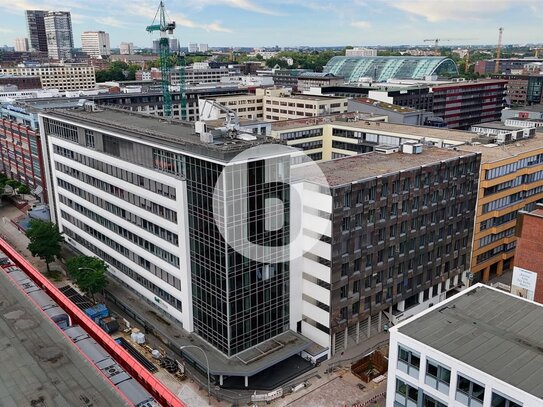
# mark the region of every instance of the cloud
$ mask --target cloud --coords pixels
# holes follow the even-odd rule
[[[390,0],[386,3],[392,7],[396,8],[415,16],[421,17],[430,22],[437,22],[449,20],[476,20],[486,16],[504,11],[512,7],[517,7],[521,4],[537,4],[538,0],[471,0],[440,0],[439,2],[434,0]]]
[[[128,25],[124,22],[114,17],[108,16],[106,17],[98,17],[94,19],[97,23],[113,27],[119,28],[123,28],[127,26]]]
[[[0,33],[9,33],[13,32],[13,30],[8,28],[0,28]]]
[[[250,0],[201,0],[196,3],[196,7],[201,9],[206,6],[215,5],[222,5],[240,9],[261,14],[277,16],[282,15],[281,13],[275,11],[261,6],[256,4]]]
[[[177,13],[167,15],[171,20],[175,21],[177,25],[190,28],[198,29],[202,29],[209,32],[222,32],[227,33],[232,31],[227,28],[222,26],[219,22],[203,23],[196,22],[186,17],[185,15]],[[148,7],[145,5],[136,5],[134,4],[126,10],[131,14],[147,18],[150,25],[155,16],[156,10]]]
[[[359,20],[361,21],[357,21],[351,22],[351,26],[362,29],[367,29],[371,28],[372,24],[368,21]]]

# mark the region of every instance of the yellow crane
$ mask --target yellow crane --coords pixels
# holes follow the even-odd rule
[[[499,73],[500,63],[501,52],[502,44],[502,36],[504,28],[503,27],[499,27],[499,33],[497,49],[495,64],[494,73],[497,74]]]

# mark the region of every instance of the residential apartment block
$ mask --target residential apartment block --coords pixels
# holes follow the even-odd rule
[[[94,67],[84,64],[74,64],[55,64],[33,65],[0,68],[0,74],[16,75],[21,76],[40,76],[41,84],[43,89],[57,89],[61,91],[74,90],[82,90],[94,88],[96,83]]]
[[[503,80],[480,80],[478,81],[471,81],[432,86],[433,100],[432,110],[435,116],[443,118],[449,128],[468,129],[472,125],[485,122],[500,120],[502,110],[505,106],[505,102],[507,81]]]
[[[483,285],[478,284],[390,329],[389,363],[386,407],[534,407],[542,405],[543,391],[540,378],[543,374],[543,364],[540,349],[543,330],[543,309],[541,305]]]
[[[454,292],[469,267],[480,160],[479,154],[425,146],[415,143],[406,143],[399,147],[319,163],[328,185],[314,179],[314,171],[304,174],[302,227],[309,246],[303,257],[292,263],[291,269],[304,271],[291,276],[291,284],[301,291],[301,304],[291,300],[291,320],[298,320],[298,331],[334,354],[355,345],[383,329],[384,324],[395,324],[441,301]]]
[[[72,59],[74,45],[71,18],[71,12],[55,11],[50,11],[45,14],[44,21],[47,40],[47,45],[48,55],[50,59],[59,60],[63,61]]]
[[[41,142],[37,119],[37,115],[29,112],[20,106],[8,105],[2,105],[0,108],[0,163],[3,173],[10,178],[14,179],[28,186],[43,202],[47,202],[46,174],[44,170],[44,161],[41,146]]]
[[[514,75],[493,75],[492,77],[496,79],[508,80],[507,89],[507,96],[509,100],[509,104],[515,106],[524,106],[528,105],[539,104],[543,102],[543,75],[536,74],[534,75]]]

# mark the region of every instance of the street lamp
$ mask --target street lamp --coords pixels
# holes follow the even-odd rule
[[[196,348],[200,350],[203,354],[205,358],[207,367],[207,375],[208,393],[208,399],[210,399],[210,376],[209,363],[207,355],[203,348],[200,347],[196,345],[185,345],[180,347],[181,352],[183,349],[190,348]]]

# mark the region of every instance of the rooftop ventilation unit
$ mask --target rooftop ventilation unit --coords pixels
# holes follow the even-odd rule
[[[402,145],[402,152],[406,154],[421,154],[423,150],[423,145],[420,143],[407,143]]]

